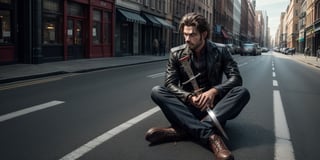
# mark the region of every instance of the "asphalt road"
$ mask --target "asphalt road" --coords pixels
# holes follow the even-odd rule
[[[82,160],[139,160],[143,159],[162,160],[184,160],[213,159],[211,151],[195,142],[188,141],[151,146],[144,139],[145,131],[154,126],[169,126],[168,122],[150,98],[150,91],[153,86],[163,84],[164,77],[163,73],[167,62],[154,63],[124,67],[86,73],[50,77],[0,86],[0,160],[53,160],[77,157]],[[317,156],[317,146],[320,142],[320,130],[317,124],[320,120],[319,116],[320,82],[319,84],[320,70],[298,62],[285,55],[270,52],[259,56],[235,56],[244,80],[244,86],[248,88],[251,94],[251,100],[239,116],[227,124],[226,129],[230,139],[227,143],[237,160],[270,160],[277,158],[289,157],[299,160],[314,160]],[[283,107],[283,115],[277,111]]]

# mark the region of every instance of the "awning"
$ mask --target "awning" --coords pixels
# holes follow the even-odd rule
[[[222,31],[222,36],[223,34],[224,38],[229,39],[230,39],[230,38],[228,34],[228,32],[227,34],[224,30],[220,30]]]
[[[146,20],[138,14],[127,11],[126,11],[119,9],[118,10],[126,19],[126,21],[131,22],[143,24],[146,24]]]
[[[161,26],[160,22],[156,20],[154,16],[148,14],[144,14],[148,21],[149,20],[152,24],[154,26],[161,27]]]
[[[175,27],[167,22],[167,21],[161,18],[155,17],[154,17],[162,26],[167,28],[174,29],[175,29]]]
[[[300,42],[304,42],[304,38],[298,38],[297,40]]]

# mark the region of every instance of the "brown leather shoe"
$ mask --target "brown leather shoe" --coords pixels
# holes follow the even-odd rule
[[[209,139],[211,146],[211,148],[215,156],[215,159],[218,160],[234,160],[234,157],[229,149],[227,148],[222,139],[219,135],[214,134],[210,136]]]
[[[171,127],[166,127],[168,128],[151,128],[146,132],[145,139],[151,143],[154,144],[168,142],[175,141],[179,141],[187,139],[188,136],[186,132],[185,132],[180,129],[175,128]]]

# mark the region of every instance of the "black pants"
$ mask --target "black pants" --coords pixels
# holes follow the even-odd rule
[[[165,116],[172,126],[175,126],[185,130],[194,138],[200,140],[201,143],[207,144],[209,136],[215,133],[219,133],[217,129],[212,125],[212,121],[207,115],[206,111],[201,111],[197,108],[193,106],[186,104],[180,100],[174,95],[165,87],[159,86],[155,86],[152,90],[151,97],[154,102],[160,107]],[[235,118],[241,111],[248,102],[250,98],[250,95],[247,89],[243,87],[236,87],[231,90],[225,95],[217,96],[215,99],[215,105],[213,111],[216,115],[219,122],[223,125],[229,120]]]

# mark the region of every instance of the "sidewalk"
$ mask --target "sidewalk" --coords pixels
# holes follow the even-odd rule
[[[164,56],[135,56],[113,57],[101,58],[87,59],[83,59],[63,61],[45,63],[41,64],[18,64],[6,65],[0,66],[0,83],[7,83],[16,81],[23,80],[61,74],[87,72],[91,71],[104,69],[124,66],[147,63],[159,61],[165,61],[168,59],[168,55]],[[297,53],[292,56],[290,55],[286,55],[295,59],[302,62],[315,67],[320,68],[320,60],[316,62],[316,57],[308,56],[305,57],[302,53]]]
[[[116,67],[126,66],[130,65],[147,63],[159,61],[164,61],[168,59],[168,55],[164,56],[135,56],[113,57],[102,58],[84,59],[70,60],[64,61],[52,62],[40,64],[18,64],[6,65],[0,66],[0,83],[7,83],[21,80],[25,80],[34,78],[38,78],[47,76],[54,75],[70,73],[78,73],[104,69]]]
[[[307,64],[315,67],[320,68],[320,58],[317,62],[316,57],[312,56],[304,56],[304,54],[302,53],[297,53],[291,57],[295,58],[297,60]],[[288,55],[289,58],[292,55]]]

